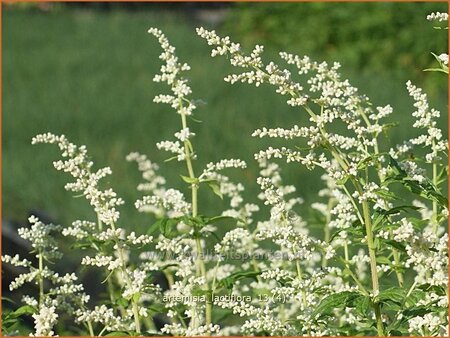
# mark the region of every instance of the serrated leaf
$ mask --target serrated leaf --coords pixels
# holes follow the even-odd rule
[[[333,309],[346,307],[351,302],[359,296],[362,295],[356,292],[347,291],[338,293],[332,294],[324,298],[313,312],[312,315],[313,318],[320,314],[322,316],[331,313]]]
[[[426,293],[422,290],[420,290],[416,289],[412,291],[406,300],[405,305],[408,307],[412,307],[416,305],[419,301],[425,299],[426,295]]]
[[[406,252],[406,248],[404,244],[398,242],[393,240],[388,240],[380,238],[380,241],[402,252]]]
[[[418,316],[423,316],[428,313],[435,311],[435,309],[429,307],[423,306],[417,306],[419,307],[415,307],[409,308],[403,311],[403,315],[407,318],[410,318]]]
[[[446,290],[445,288],[441,286],[433,285],[426,283],[428,284],[423,284],[417,287],[417,288],[426,292],[432,292],[437,294],[438,295],[443,296],[446,294]]]
[[[365,318],[368,310],[369,310],[371,303],[369,297],[361,295],[361,297],[358,297],[355,301],[355,309],[356,313],[360,315],[361,317]]]
[[[391,287],[391,288],[384,290],[380,292],[377,298],[378,301],[383,302],[390,301],[401,304],[404,300],[406,295],[405,294],[405,290],[399,287]]]
[[[438,202],[442,207],[447,207],[448,201],[446,197],[439,193],[433,185],[429,182],[424,182],[420,183],[408,177],[407,173],[402,169],[396,160],[390,157],[390,166],[393,171],[395,175],[389,177],[384,181],[387,183],[392,182],[396,182],[400,183],[411,192],[424,198]]]
[[[375,194],[387,200],[397,200],[399,199],[397,195],[392,192],[384,190],[385,189],[380,189],[376,191],[375,190]]]

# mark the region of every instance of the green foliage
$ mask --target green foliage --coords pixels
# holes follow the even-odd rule
[[[421,72],[417,65],[431,65],[432,61],[424,50],[440,50],[447,39],[445,32],[437,39],[429,39],[430,34],[434,34],[433,27],[418,13],[429,13],[435,11],[446,11],[446,5],[437,3],[406,3],[390,2],[368,3],[278,3],[240,4],[240,10],[233,14],[229,29],[247,37],[246,44],[264,40],[277,49],[290,51],[296,53],[316,56],[325,54],[329,60],[338,60],[345,65],[367,72],[375,72],[388,68],[393,71],[400,70],[415,70],[414,76],[420,76]],[[405,24],[409,29],[404,30]]]
[[[227,289],[232,289],[236,281],[246,278],[252,278],[256,280],[256,277],[260,275],[262,272],[260,271],[248,270],[246,271],[240,271],[233,273],[227,277],[219,281],[219,285],[224,287]]]
[[[312,315],[313,318],[318,315],[322,316],[327,315],[331,315],[332,311],[333,311],[337,308],[344,308],[349,306],[353,304],[356,299],[364,296],[357,292],[343,291],[344,292],[336,293],[332,294],[324,298],[320,303],[315,309]]]
[[[434,185],[429,181],[419,182],[411,179],[403,169],[399,165],[397,161],[391,157],[390,160],[390,164],[392,171],[392,175],[387,178],[384,183],[389,184],[395,182],[399,183],[414,194],[415,194],[430,200],[435,201],[443,207],[448,207],[448,199],[440,193]]]
[[[23,305],[12,312],[3,306],[2,317],[1,321],[2,323],[2,335],[16,335],[19,331],[20,325],[22,320],[24,316],[29,316],[37,312],[37,309],[29,305]],[[8,301],[8,299],[2,296],[2,301]]]

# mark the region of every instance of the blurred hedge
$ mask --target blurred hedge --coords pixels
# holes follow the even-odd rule
[[[380,70],[401,71],[414,71],[413,78],[423,77],[422,69],[434,63],[430,51],[439,53],[447,51],[447,31],[433,31],[433,24],[426,20],[426,15],[434,11],[447,11],[448,5],[442,2],[418,3],[381,2],[373,3],[318,3],[242,3],[238,5],[239,10],[234,12],[228,23],[228,29],[246,37],[247,43],[254,44],[262,40],[278,49],[286,50],[294,53],[315,56],[326,55],[329,60],[338,61],[345,65],[361,71],[373,73]],[[430,39],[430,34],[436,38]]]

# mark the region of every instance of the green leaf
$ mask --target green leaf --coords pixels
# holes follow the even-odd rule
[[[402,252],[406,252],[406,248],[404,244],[398,242],[393,240],[388,240],[381,238],[379,238],[380,241]]]
[[[380,292],[377,298],[377,300],[383,303],[389,301],[400,304],[404,301],[406,295],[405,294],[405,290],[399,287],[391,287],[391,288],[384,290]]]
[[[395,207],[394,207],[388,210],[382,210],[381,213],[385,215],[391,215],[400,213],[401,211],[410,212],[408,211],[413,210],[415,211],[421,209],[420,207],[409,205],[403,205]]]
[[[186,141],[185,139],[185,145],[186,143],[191,154],[191,156],[194,155],[194,150],[192,144],[188,138]]]
[[[369,163],[373,161],[378,161],[378,158],[385,156],[388,153],[377,153],[379,154],[372,155],[365,158],[360,161],[357,165],[357,169],[361,169],[366,168]],[[360,154],[358,153],[357,153],[358,155]]]
[[[397,200],[399,199],[397,195],[392,192],[384,190],[385,189],[380,189],[375,191],[375,194],[386,200]]]
[[[416,289],[412,291],[406,300],[405,305],[408,307],[413,307],[421,300],[425,299],[427,293],[421,290]]]
[[[211,224],[213,224],[220,221],[225,220],[233,221],[237,221],[234,217],[228,216],[215,216],[217,217],[207,218],[206,219],[206,223]]]
[[[389,331],[389,336],[394,336],[398,337],[408,335],[408,332],[406,331],[400,331],[396,329],[394,329]]]
[[[446,289],[441,286],[433,285],[426,283],[428,284],[423,284],[417,287],[417,288],[426,292],[433,292],[437,294],[437,295],[444,296],[446,293]]]
[[[116,304],[124,308],[127,308],[129,304],[129,300],[125,298],[122,297],[116,300]]]
[[[141,297],[141,293],[140,292],[136,292],[138,293],[133,294],[132,299],[134,303],[138,303]]]
[[[3,296],[1,298],[2,301],[5,301],[12,304],[15,304],[15,301],[10,298]]]
[[[256,277],[262,273],[262,271],[259,271],[250,270],[246,271],[242,271],[236,272],[225,278],[219,281],[219,285],[224,287],[228,289],[232,289],[236,281],[241,279],[248,278],[254,278],[256,281]]]
[[[367,312],[369,309],[371,305],[371,301],[370,301],[369,297],[361,295],[361,296],[356,299],[355,302],[355,309],[356,313],[360,315],[362,318],[366,317]]]
[[[159,270],[163,271],[168,268],[170,267],[179,266],[179,263],[168,263],[170,264],[166,264],[162,266],[161,266]]]
[[[376,262],[379,264],[391,265],[392,263],[387,257],[383,256],[380,256],[376,257]]]
[[[15,311],[8,314],[8,317],[12,318],[16,318],[21,316],[24,315],[30,315],[35,313],[39,311],[35,308],[29,305],[24,305],[15,310]]]
[[[158,220],[147,230],[147,234],[152,234],[157,230],[159,229],[160,233],[164,236],[168,238],[171,238],[175,236],[174,232],[173,231],[180,220],[179,218],[169,218],[165,217]]]
[[[199,182],[198,178],[194,178],[186,176],[180,175],[180,176],[183,180],[184,181],[187,183],[192,184],[198,184]]]
[[[446,197],[439,193],[433,185],[429,182],[424,182],[420,183],[408,177],[407,173],[401,168],[396,160],[390,157],[390,166],[395,175],[388,177],[385,181],[386,183],[395,182],[401,183],[405,187],[410,191],[415,194],[425,198],[431,200],[438,202],[442,207],[447,207],[448,201]]]
[[[146,235],[151,235],[155,233],[157,229],[158,230],[160,226],[160,224],[162,219],[159,219],[149,227],[146,233],[148,234]]]
[[[348,180],[350,177],[350,175],[347,175],[342,178],[337,180],[336,179],[336,184],[341,186],[344,185],[345,185],[345,184]]]
[[[106,336],[129,336],[131,335],[127,332],[121,331],[115,331],[111,332],[105,335]]]
[[[146,307],[147,311],[151,313],[152,314],[158,314],[163,313],[166,309],[164,304],[151,304],[153,305],[149,306]]]
[[[164,161],[164,162],[168,162],[174,160],[178,158],[178,156],[174,156],[169,158],[165,160]]]
[[[446,74],[448,74],[448,68],[444,69],[438,68],[426,68],[428,69],[424,69],[424,71],[431,71],[438,72],[442,72]]]
[[[324,315],[330,314],[333,310],[337,308],[341,308],[345,307],[358,297],[362,295],[360,293],[348,291],[343,291],[345,292],[335,293],[330,295],[324,298],[317,307],[312,314],[313,318],[319,315],[323,316]]]
[[[220,184],[216,181],[208,181],[206,182],[209,187],[219,198],[223,199],[223,195],[220,189]]]
[[[164,218],[160,224],[160,231],[163,236],[170,238],[174,237],[173,231],[175,227],[179,222],[179,220],[178,219],[170,218]]]
[[[77,242],[69,246],[73,249],[79,249],[84,250],[92,247],[92,245],[91,243],[81,242]]]
[[[410,318],[418,316],[423,316],[428,313],[436,311],[436,308],[429,307],[423,306],[417,306],[419,307],[415,307],[409,308],[403,311],[403,315],[407,318]]]

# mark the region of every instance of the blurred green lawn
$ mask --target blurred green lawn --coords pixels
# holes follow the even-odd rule
[[[135,165],[125,162],[124,158],[131,150],[148,154],[151,160],[161,164],[161,172],[174,187],[184,187],[178,175],[186,170],[182,164],[174,162],[162,162],[170,155],[157,151],[155,142],[170,138],[180,127],[179,117],[166,105],[152,103],[153,95],[169,92],[165,86],[152,83],[152,76],[159,71],[159,44],[146,32],[152,25],[163,30],[176,47],[180,59],[189,63],[192,67],[190,74],[194,96],[208,103],[196,111],[196,117],[203,123],[191,125],[197,135],[194,140],[199,159],[196,164],[198,172],[208,162],[226,158],[242,158],[250,163],[249,169],[235,173],[233,177],[243,181],[247,188],[247,195],[254,200],[258,192],[256,182],[257,168],[252,155],[269,143],[250,136],[254,129],[262,127],[289,126],[307,121],[307,117],[301,112],[287,107],[283,98],[274,94],[272,88],[254,88],[242,85],[231,86],[221,80],[231,70],[225,59],[211,59],[209,48],[195,33],[196,22],[174,12],[136,11],[120,11],[62,10],[46,13],[33,10],[5,9],[3,16],[3,217],[23,221],[31,208],[46,211],[57,221],[67,225],[75,219],[93,217],[92,211],[84,200],[72,197],[63,187],[69,176],[54,171],[51,161],[59,157],[56,147],[43,145],[31,146],[30,141],[35,134],[50,131],[57,134],[63,133],[74,143],[86,145],[97,167],[110,165],[114,173],[108,180],[112,186],[128,203],[122,208],[122,226],[132,228],[146,228],[152,220],[136,212],[133,203],[140,195],[135,189],[141,178]],[[394,143],[411,136],[412,104],[404,86],[410,74],[389,70],[371,72],[369,64],[363,76],[344,63],[342,73],[371,98],[375,106],[390,104],[395,108],[393,119],[401,122],[390,142]],[[295,184],[307,203],[312,203],[321,186],[320,173],[309,173],[301,166],[289,165],[283,169],[287,182]],[[424,78],[435,78],[432,85],[425,84],[425,89],[430,89],[432,105],[443,111],[442,128],[447,132],[447,80],[442,74],[430,73]],[[200,212],[211,216],[225,204],[207,190],[201,192]],[[424,29],[431,39],[437,38],[438,33],[424,20]],[[220,32],[232,32],[232,25],[226,25]],[[426,68],[430,64],[417,64],[418,69]],[[233,35],[235,41],[245,37]],[[327,59],[326,54],[315,57]],[[429,54],[425,46],[422,53]]]

